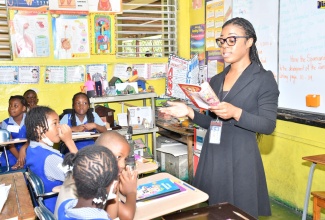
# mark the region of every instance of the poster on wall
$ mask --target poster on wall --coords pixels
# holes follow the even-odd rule
[[[88,21],[87,16],[81,15],[60,15],[52,18],[52,26],[54,45],[54,55],[55,59],[74,59],[89,58],[90,54],[89,49],[89,44]]]
[[[192,59],[188,60],[180,57],[170,53],[168,63],[168,67],[166,79],[166,95],[172,97],[179,98],[185,100],[187,99],[184,93],[178,85],[179,83],[194,84],[198,84],[199,74],[199,64],[198,57],[196,54]]]
[[[214,51],[208,51],[206,52],[207,56],[207,79],[209,82],[211,78],[217,74],[223,71],[225,64],[224,65],[224,60],[219,49]]]
[[[190,28],[190,56],[191,58],[195,56],[194,55],[198,54],[199,64],[200,65],[204,65],[205,61],[205,24],[199,24],[197,25],[192,25]]]
[[[45,83],[64,83],[65,81],[65,73],[66,71],[64,66],[46,66],[45,70],[45,74],[44,79],[45,79]]]
[[[152,79],[157,78],[161,78],[166,77],[167,69],[167,63],[159,63],[155,64],[149,64],[148,73],[148,78]]]
[[[92,0],[90,1],[89,2],[89,11],[92,12],[98,12],[115,13],[121,13],[122,11],[122,0]]]
[[[19,66],[18,69],[18,77],[19,83],[28,83],[32,84],[39,83],[40,73],[39,74],[40,67],[38,66]]]
[[[18,67],[16,66],[0,66],[0,84],[17,84],[18,82]]]
[[[47,0],[41,0],[43,1],[36,0],[38,1],[30,0],[6,0],[8,9],[23,10],[43,11],[49,10],[48,9],[49,1]]]
[[[114,76],[119,78],[123,80],[129,79],[133,74],[132,64],[125,64],[119,63],[121,64],[115,64],[114,67],[113,74]]]
[[[14,57],[21,58],[49,57],[49,34],[48,13],[35,12],[27,11],[10,11],[10,29],[11,43]]]
[[[66,82],[69,83],[73,83],[84,82],[85,78],[85,67],[82,65],[79,65],[75,66],[67,66],[66,69]]]
[[[88,14],[88,0],[50,0],[49,3],[49,9],[51,13],[56,14]]]
[[[94,54],[111,54],[111,22],[113,18],[109,15],[99,14],[91,14],[90,17],[90,21],[92,29],[91,31],[92,35],[91,44],[92,45],[91,49],[91,53]]]
[[[218,49],[218,47],[215,40],[218,36],[219,38],[221,33],[223,22],[224,24],[224,1],[222,0],[214,0],[206,3],[206,51],[209,51]]]

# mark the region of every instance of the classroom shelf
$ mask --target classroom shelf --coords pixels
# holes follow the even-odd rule
[[[153,128],[147,129],[133,129],[133,135],[139,135],[144,134],[145,136],[145,140],[146,146],[148,143],[148,135],[152,133],[152,151],[154,155],[154,159],[156,160],[157,159],[156,150],[156,132],[158,132],[158,127],[156,127],[155,118],[155,98],[157,97],[157,93],[140,93],[138,94],[118,95],[114,96],[96,97],[90,98],[90,103],[92,108],[95,109],[95,104],[100,103],[107,103],[120,102],[138,100],[143,100],[143,106],[146,106],[146,100],[149,99],[151,100],[151,106],[152,116]],[[116,131],[123,135],[125,135],[127,131],[127,129],[123,128],[121,129]]]

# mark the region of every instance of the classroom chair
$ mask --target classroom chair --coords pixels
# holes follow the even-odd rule
[[[325,191],[315,191],[310,193],[313,195],[313,220],[320,220],[321,214],[321,208],[325,208]]]
[[[34,173],[29,169],[26,169],[29,171],[25,172],[25,176],[27,180],[28,184],[27,185],[30,191],[31,196],[33,204],[34,207],[39,206],[38,200],[40,199],[38,198],[45,198],[53,196],[56,196],[58,193],[51,192],[45,193],[45,190],[43,182],[41,178]]]
[[[43,202],[43,198],[39,196],[38,201],[39,206],[36,206],[34,209],[36,216],[37,214],[38,219],[43,220],[56,220],[53,213],[49,210],[46,207]]]

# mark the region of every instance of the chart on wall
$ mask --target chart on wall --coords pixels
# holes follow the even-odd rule
[[[54,55],[55,59],[76,59],[89,58],[90,54],[89,44],[88,21],[87,16],[79,15],[61,15],[52,18],[52,26],[54,46]]]
[[[281,14],[280,19],[279,52],[279,86],[280,92],[279,107],[323,114],[325,113],[325,92],[324,88],[325,76],[325,33],[324,24],[325,10],[317,8],[316,0],[313,4],[308,1],[300,1],[294,5],[287,1],[281,1],[280,6]]]

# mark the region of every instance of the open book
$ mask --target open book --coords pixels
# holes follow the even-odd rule
[[[137,194],[136,198],[137,202],[140,201],[144,201],[162,197],[180,192],[181,190],[179,186],[168,178],[166,178],[161,180],[144,184],[139,185],[137,188]]]
[[[208,82],[205,82],[200,85],[186,84],[178,84],[182,90],[185,94],[196,107],[203,109],[208,109],[209,106],[215,106],[219,104],[220,102],[217,96],[212,89]]]

